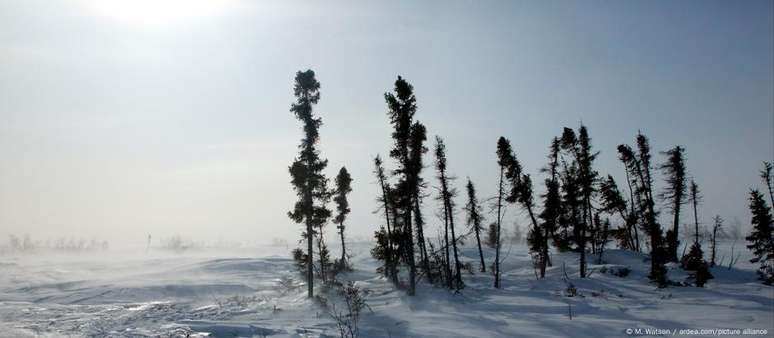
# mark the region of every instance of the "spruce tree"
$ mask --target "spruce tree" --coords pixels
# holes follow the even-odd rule
[[[753,252],[753,258],[749,261],[752,263],[759,263],[758,276],[765,284],[770,285],[774,282],[774,237],[774,219],[772,218],[771,209],[767,204],[762,194],[757,190],[751,188],[749,200],[750,201],[749,208],[752,214],[751,224],[752,228],[750,235],[745,238],[750,243],[746,246]]]
[[[697,286],[701,287],[705,284],[707,280],[713,278],[713,277],[709,271],[707,262],[703,259],[703,252],[699,238],[698,204],[701,202],[701,195],[697,184],[692,179],[689,186],[689,200],[693,207],[694,213],[694,231],[695,235],[693,244],[692,244],[688,254],[682,260],[682,264],[683,268],[690,271],[694,271],[694,278]]]
[[[454,223],[454,204],[453,199],[456,195],[456,190],[450,186],[450,182],[453,178],[449,177],[447,173],[447,163],[445,145],[441,137],[436,136],[436,145],[435,149],[437,177],[441,187],[441,193],[440,198],[444,206],[444,211],[447,227],[447,241],[446,245],[448,253],[449,243],[453,252],[454,264],[454,277],[449,279],[447,283],[450,288],[461,289],[463,285],[461,277],[461,266],[458,254],[457,240]],[[450,272],[448,266],[451,262],[447,256],[447,272]],[[448,239],[450,234],[450,243]]]
[[[546,233],[543,239],[546,243],[543,244],[547,250],[549,237],[553,238],[555,246],[560,246],[557,240],[557,236],[556,232],[559,225],[559,219],[562,213],[559,174],[559,161],[560,143],[559,139],[555,137],[552,141],[548,158],[549,162],[546,168],[541,170],[549,174],[545,181],[545,188],[546,192],[541,196],[543,199],[543,209],[539,215]]]
[[[636,246],[634,241],[633,230],[636,225],[636,216],[630,215],[626,200],[623,197],[615,181],[612,176],[608,175],[605,179],[600,182],[599,191],[602,201],[601,210],[611,215],[618,214],[624,222],[625,226],[619,231],[614,232],[619,242],[621,247],[631,250],[635,250]]]
[[[480,261],[480,272],[486,272],[486,267],[483,255],[483,252],[481,244],[481,240],[482,222],[484,221],[480,205],[476,196],[476,192],[474,184],[468,176],[468,181],[466,186],[468,201],[465,209],[467,213],[467,224],[475,235]]]
[[[549,259],[546,237],[548,235],[544,228],[538,224],[534,211],[534,207],[531,177],[527,174],[523,174],[518,186],[518,191],[515,196],[511,195],[511,199],[521,204],[523,208],[527,210],[530,219],[532,223],[532,227],[528,234],[528,238],[530,246],[530,250],[537,256],[537,262],[539,270],[540,278],[544,278]]]
[[[571,128],[564,128],[561,140],[562,149],[573,157],[573,165],[565,170],[567,189],[567,197],[574,199],[569,204],[571,216],[569,220],[573,226],[574,241],[580,254],[580,278],[586,278],[586,245],[588,238],[587,233],[594,224],[592,200],[596,190],[596,183],[598,174],[593,168],[593,163],[599,153],[592,151],[591,140],[586,127],[581,125],[577,136]]]
[[[340,264],[344,267],[348,266],[345,239],[345,234],[344,236],[345,229],[344,222],[347,216],[350,212],[349,204],[346,196],[352,191],[351,185],[352,179],[345,167],[342,167],[335,179],[335,184],[336,186],[333,199],[336,204],[336,208],[337,214],[334,219],[334,223],[338,224],[337,228],[339,231],[342,249]]]
[[[660,168],[666,177],[665,181],[666,185],[664,189],[660,194],[660,198],[667,204],[673,215],[673,226],[671,230],[667,231],[666,236],[667,243],[666,244],[668,260],[674,262],[678,261],[677,255],[679,243],[679,226],[681,206],[685,203],[687,186],[686,182],[685,149],[679,145],[673,148],[661,153],[667,157],[667,161],[660,166]]]
[[[513,156],[510,141],[501,136],[498,140],[496,153],[498,158],[499,173],[498,190],[496,201],[497,218],[495,222],[494,232],[495,240],[495,258],[493,266],[493,272],[495,277],[494,286],[496,289],[501,287],[500,279],[501,275],[500,267],[501,233],[503,213],[503,202],[506,195],[506,170],[512,169]],[[491,236],[492,231],[489,232]]]
[[[407,264],[409,269],[409,287],[408,294],[414,296],[416,288],[416,270],[414,240],[414,229],[412,216],[416,207],[416,195],[419,190],[420,180],[418,176],[420,168],[416,167],[416,160],[411,154],[422,151],[412,147],[417,142],[412,142],[412,131],[423,128],[416,126],[413,118],[417,109],[416,100],[413,91],[413,86],[406,81],[399,75],[394,85],[394,93],[389,92],[384,94],[388,109],[388,115],[394,128],[392,135],[394,145],[389,155],[397,161],[398,166],[394,173],[399,179],[394,190],[396,204],[395,209],[399,211],[400,222],[396,222],[402,224],[400,246],[401,256]]]
[[[665,252],[663,246],[663,235],[661,227],[657,220],[657,214],[655,210],[655,204],[652,193],[652,178],[650,172],[650,149],[648,139],[640,133],[636,137],[638,151],[637,155],[628,145],[619,145],[618,150],[620,158],[629,172],[635,176],[635,192],[636,200],[638,205],[637,212],[642,219],[642,225],[649,237],[651,249],[651,271],[648,277],[662,287],[667,286],[666,274],[666,270],[664,266],[665,258]]]
[[[319,92],[320,84],[315,77],[315,73],[311,70],[297,72],[295,77],[294,94],[297,99],[296,103],[292,104],[290,110],[303,124],[304,137],[299,146],[299,154],[289,168],[293,187],[299,199],[295,204],[293,210],[287,214],[295,223],[305,223],[305,230],[301,236],[307,240],[306,260],[308,296],[313,297],[314,272],[313,265],[313,243],[315,232],[326,223],[331,214],[326,205],[330,195],[327,185],[327,179],[323,172],[327,165],[327,160],[320,158],[319,151],[316,146],[319,140],[319,128],[322,124],[322,119],[314,116],[313,107],[319,100],[320,96]]]
[[[519,203],[527,211],[531,221],[532,227],[528,234],[528,238],[530,246],[530,251],[535,255],[541,278],[545,277],[545,270],[548,259],[548,249],[543,246],[548,242],[544,239],[546,235],[543,228],[538,224],[534,210],[534,204],[532,184],[530,176],[523,173],[523,168],[516,156],[512,151],[509,157],[509,165],[504,176],[509,180],[511,189],[506,197],[506,201],[510,203]]]
[[[433,275],[430,270],[430,264],[426,246],[426,240],[424,234],[424,220],[421,205],[424,196],[421,191],[425,185],[423,180],[420,175],[424,167],[422,157],[427,150],[423,143],[427,140],[425,127],[422,123],[415,122],[411,128],[409,147],[409,161],[412,175],[416,180],[412,196],[413,204],[414,223],[416,229],[417,241],[420,257],[420,263],[429,282],[433,283]]]

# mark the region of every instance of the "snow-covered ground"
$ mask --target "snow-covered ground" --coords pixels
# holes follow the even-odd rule
[[[338,337],[336,325],[323,306],[306,298],[306,288],[289,257],[288,248],[276,246],[227,252],[201,251],[176,254],[159,252],[78,254],[33,254],[0,256],[0,337]],[[489,274],[464,275],[466,288],[457,294],[421,282],[415,297],[409,297],[375,272],[377,264],[369,255],[371,243],[350,243],[355,271],[341,276],[363,289],[368,306],[360,323],[362,337],[622,337],[629,335],[647,335],[646,329],[764,329],[767,333],[752,336],[769,337],[774,336],[774,288],[758,283],[743,243],[737,243],[734,251],[743,255],[733,269],[726,266],[713,268],[714,279],[705,288],[677,287],[658,289],[646,280],[648,264],[645,256],[617,250],[606,251],[603,265],[591,265],[591,277],[584,279],[577,278],[577,256],[572,253],[554,254],[545,280],[537,281],[524,245],[507,245],[502,289],[492,289],[493,277]],[[477,250],[471,246],[465,246],[463,257],[477,268]],[[573,298],[568,296],[563,267],[578,292]],[[608,273],[620,266],[630,267],[631,273],[624,278]],[[670,279],[681,281],[686,276],[677,267],[670,267]],[[318,287],[318,292],[336,303],[335,292]],[[719,256],[730,256],[730,243],[725,243]],[[717,336],[708,332],[691,337]],[[492,250],[487,249],[488,258],[491,263]]]

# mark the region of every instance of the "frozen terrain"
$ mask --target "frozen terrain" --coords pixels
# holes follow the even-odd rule
[[[179,253],[149,252],[89,255],[44,253],[0,256],[0,337],[338,337],[336,325],[323,306],[306,298],[306,289],[284,245],[228,252],[200,251]],[[537,281],[524,245],[507,245],[502,290],[492,289],[492,275],[480,273],[465,276],[466,287],[459,295],[421,282],[416,297],[408,297],[375,272],[378,263],[369,256],[370,243],[351,243],[355,271],[341,276],[363,289],[368,306],[361,320],[361,337],[625,337],[629,329],[666,329],[765,329],[767,333],[756,336],[771,337],[774,330],[774,288],[757,282],[742,242],[736,244],[736,252],[744,255],[733,268],[717,267],[711,271],[716,276],[705,288],[687,287],[656,288],[647,282],[645,256],[617,250],[606,251],[603,265],[591,265],[592,275],[586,279],[577,279],[577,257],[573,253],[554,254],[545,280]],[[477,269],[476,249],[466,246],[463,257]],[[562,266],[579,293],[569,298]],[[677,267],[670,267],[670,278],[679,281],[686,277]],[[623,266],[632,270],[625,278],[609,273]],[[337,296],[318,287],[318,291],[335,304]],[[729,245],[724,245],[721,256],[729,256]],[[714,336],[706,333],[691,336]]]

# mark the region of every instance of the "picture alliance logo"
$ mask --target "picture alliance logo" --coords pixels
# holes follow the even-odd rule
[[[647,336],[682,335],[693,336],[691,335],[704,336],[710,335],[713,336],[738,335],[768,335],[768,329],[744,328],[746,329],[726,328],[700,329],[671,329],[649,328],[627,328],[625,331],[627,335],[643,335]]]

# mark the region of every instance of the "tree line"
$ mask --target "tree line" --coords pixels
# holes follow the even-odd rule
[[[611,175],[601,175],[594,166],[598,153],[593,146],[588,128],[581,124],[577,129],[565,128],[549,142],[547,161],[540,169],[544,193],[535,197],[533,179],[524,169],[510,140],[503,136],[496,139],[494,151],[498,171],[496,196],[481,201],[476,193],[476,186],[470,178],[466,179],[465,230],[456,219],[456,179],[448,170],[445,140],[436,135],[432,146],[428,145],[427,128],[416,118],[417,104],[413,86],[399,75],[392,89],[384,94],[388,120],[392,127],[392,146],[388,153],[393,168],[389,169],[380,154],[373,158],[373,172],[378,188],[378,212],[384,222],[375,233],[375,243],[371,255],[382,263],[378,271],[398,286],[406,288],[409,295],[415,295],[418,280],[456,290],[464,288],[462,271],[474,269],[460,260],[460,246],[471,235],[475,241],[478,254],[478,271],[493,273],[494,288],[502,287],[501,277],[503,220],[507,206],[524,210],[529,220],[527,241],[537,278],[545,278],[547,268],[552,266],[551,251],[577,252],[579,256],[578,271],[581,278],[588,277],[588,260],[593,259],[600,263],[607,244],[615,240],[619,248],[646,253],[650,259],[649,279],[660,288],[676,283],[667,278],[666,263],[675,262],[690,273],[696,286],[703,286],[712,276],[709,269],[715,264],[717,234],[722,231],[722,219],[715,217],[712,233],[710,262],[705,260],[699,237],[698,209],[701,204],[700,186],[687,174],[686,149],[678,145],[660,153],[665,159],[659,164],[653,158],[649,139],[639,131],[632,145],[622,144],[615,147],[626,177],[622,189]],[[290,167],[293,186],[299,198],[289,215],[294,221],[306,225],[301,237],[307,241],[307,250],[295,249],[294,255],[300,266],[306,270],[310,297],[315,274],[325,281],[328,275],[347,267],[344,236],[344,221],[349,210],[346,199],[352,181],[344,167],[337,176],[335,189],[329,190],[324,170],[327,165],[316,147],[322,120],[313,114],[313,107],[319,99],[319,85],[312,70],[297,73],[294,91],[297,101],[290,109],[303,124],[304,136],[299,147],[299,155]],[[760,267],[758,271],[763,281],[770,284],[774,278],[774,245],[771,209],[757,190],[750,190],[753,231],[747,239]],[[321,232],[331,213],[325,206],[333,195],[338,214],[335,219],[342,244],[342,257],[332,264]],[[424,207],[431,185],[436,190],[435,199],[443,226],[436,238],[427,232]],[[695,236],[687,254],[679,253],[679,232],[686,206],[691,207]],[[428,148],[432,148],[434,180],[429,183],[423,175]],[[761,174],[774,203],[771,180],[772,166],[767,162]],[[494,246],[494,260],[487,265],[481,241]],[[495,219],[485,228],[486,218],[482,208],[490,201]],[[664,188],[658,192],[654,188],[659,171],[663,176]],[[671,222],[663,225],[659,217],[662,212],[670,213]],[[316,241],[318,265],[312,257]],[[331,271],[330,264],[340,266]]]

